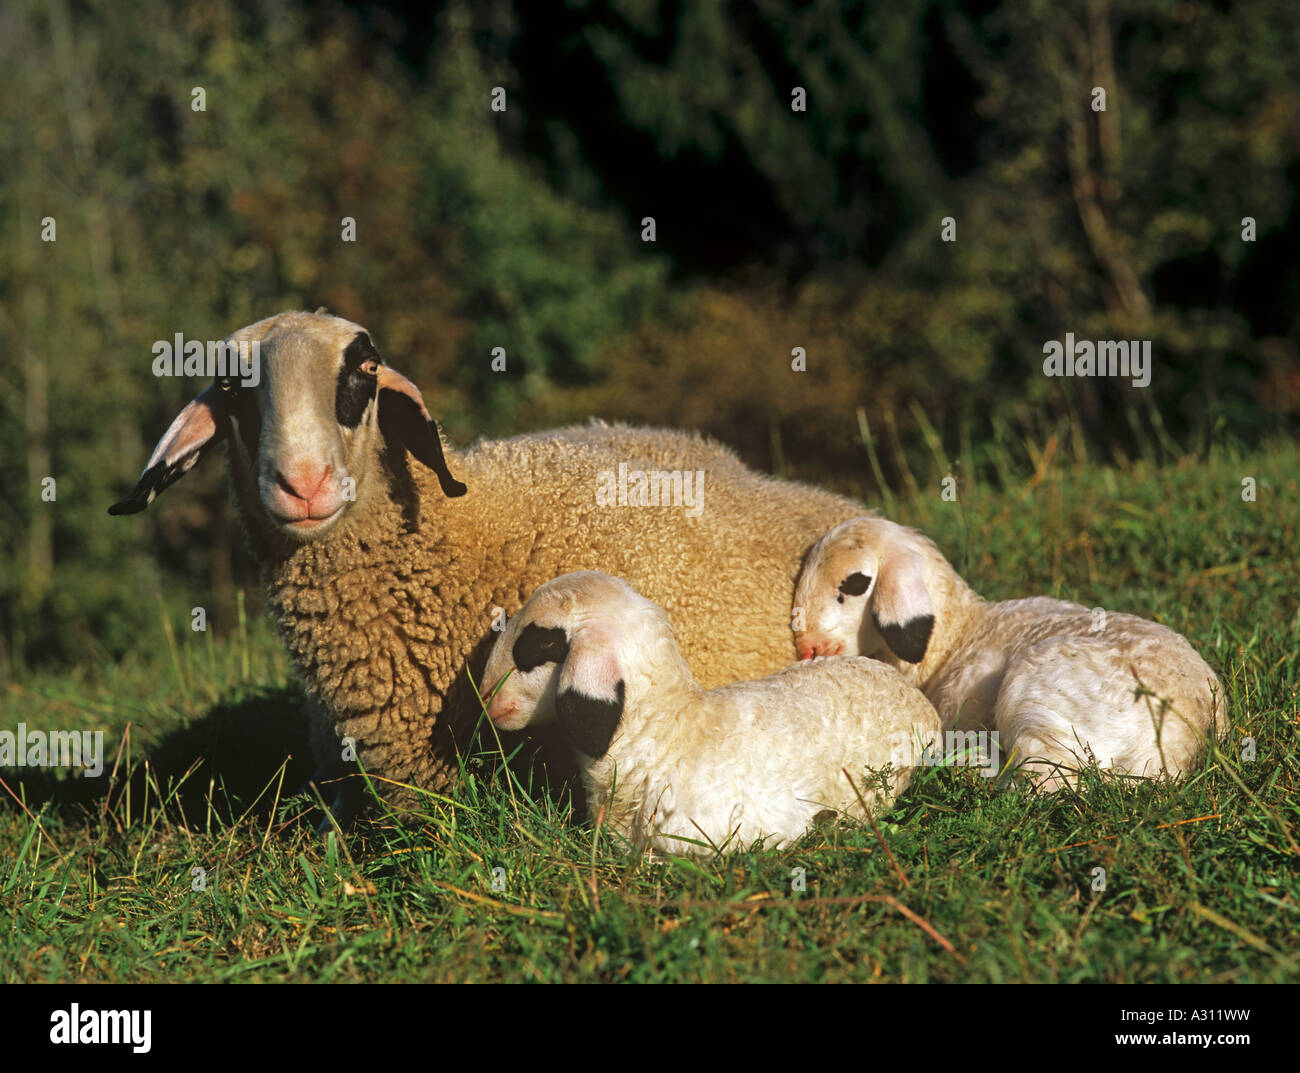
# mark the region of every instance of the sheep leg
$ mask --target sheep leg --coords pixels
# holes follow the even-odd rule
[[[332,722],[324,708],[315,696],[308,693],[304,700],[303,710],[308,722],[309,737],[315,768],[312,781],[322,788],[328,802],[327,809],[340,826],[347,828],[360,812],[362,800],[362,782],[356,765],[343,760],[343,750]],[[330,815],[325,815],[317,825],[318,833],[323,834],[334,828]]]

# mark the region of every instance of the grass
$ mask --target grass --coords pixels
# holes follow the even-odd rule
[[[1061,455],[1053,438],[998,451],[995,486],[971,479],[952,503],[941,498],[942,455],[930,480],[909,479],[890,497],[892,517],[928,530],[977,588],[992,599],[1043,593],[1151,616],[1186,634],[1225,681],[1232,730],[1198,772],[1175,785],[1133,782],[1091,773],[1080,788],[1048,796],[962,767],[924,769],[877,827],[844,821],[815,830],[793,848],[659,862],[627,856],[608,833],[577,816],[562,796],[528,792],[526,782],[487,755],[468,758],[462,783],[449,796],[423,795],[418,809],[372,818],[348,834],[314,835],[312,795],[295,792],[307,773],[299,692],[265,623],[227,640],[160,628],[134,662],[9,683],[0,694],[0,727],[103,727],[114,773],[111,793],[25,769],[0,771],[0,980],[105,981],[1293,981],[1300,979],[1300,852],[1296,805],[1300,620],[1296,533],[1300,448],[1278,441],[1251,453],[1227,448],[1106,465]],[[1241,500],[1245,477],[1256,480],[1256,502]]]

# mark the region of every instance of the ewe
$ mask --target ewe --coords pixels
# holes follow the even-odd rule
[[[728,450],[695,434],[592,424],[479,444],[462,451],[444,444],[415,385],[381,361],[365,328],[336,316],[289,311],[238,330],[227,342],[260,345],[260,382],[251,387],[223,377],[187,405],[162,437],[134,491],[109,511],[134,514],[223,442],[240,516],[263,573],[268,603],[287,648],[313,699],[313,748],[321,776],[342,774],[339,739],[351,737],[368,772],[438,790],[450,783],[480,710],[465,670],[479,671],[499,616],[516,611],[532,588],[565,571],[602,567],[626,576],[674,614],[684,650],[707,685],[761,676],[790,662],[788,609],[795,578],[806,549],[828,526],[863,512],[853,501],[750,471]],[[663,486],[676,489],[672,476],[692,475],[692,504],[633,506],[640,496],[599,494],[631,472],[664,474]]]

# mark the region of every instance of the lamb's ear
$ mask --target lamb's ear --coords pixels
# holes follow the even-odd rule
[[[385,438],[400,445],[436,474],[443,492],[449,498],[464,495],[468,488],[451,475],[446,464],[438,428],[428,412],[418,388],[408,379],[389,366],[379,365],[377,372],[379,387],[379,420],[381,430]]]
[[[223,393],[215,384],[203,392],[183,409],[157,444],[137,484],[130,494],[108,508],[110,515],[134,514],[145,509],[157,495],[189,471],[224,438],[228,429],[227,412]]]
[[[584,755],[599,758],[606,753],[623,713],[625,697],[625,688],[612,637],[595,625],[584,625],[575,633],[557,683],[556,708],[557,719],[573,746]]]
[[[896,548],[881,557],[876,584],[872,597],[872,615],[874,624],[893,653],[902,660],[912,663],[921,663],[934,627],[934,609],[925,581],[924,558],[911,548]]]

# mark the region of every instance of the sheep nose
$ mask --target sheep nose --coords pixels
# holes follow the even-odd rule
[[[281,488],[296,498],[308,503],[318,494],[332,473],[332,466],[327,465],[321,466],[308,463],[291,466],[288,472],[276,470],[276,479]]]
[[[843,650],[843,644],[831,641],[827,639],[818,638],[797,641],[797,652],[801,660],[807,660],[841,654]]]
[[[516,713],[521,706],[518,700],[507,700],[499,696],[493,699],[488,709],[488,716],[494,722],[498,722]]]

